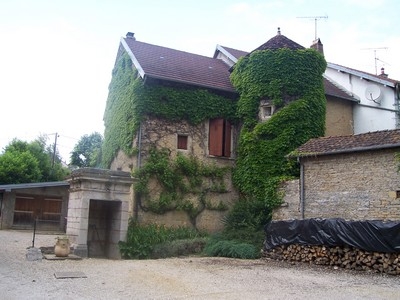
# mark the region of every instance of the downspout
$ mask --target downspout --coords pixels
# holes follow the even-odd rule
[[[142,133],[142,122],[139,123],[138,137],[138,141],[137,146],[138,144],[137,166],[138,170],[141,166],[141,153],[142,137],[141,139]],[[136,220],[138,219],[139,203],[141,200],[141,194],[138,192],[134,191],[134,200],[135,205],[134,210],[134,219]]]
[[[304,219],[305,217],[305,199],[304,180],[304,166],[301,162],[300,158],[298,156],[298,161],[300,164],[300,204],[301,218]]]
[[[0,230],[2,230],[3,218],[4,213],[3,212],[3,197],[4,193],[0,193],[0,216],[1,220],[0,225]]]
[[[395,84],[395,101],[396,119],[396,128],[400,128],[400,93],[400,84],[399,82]]]

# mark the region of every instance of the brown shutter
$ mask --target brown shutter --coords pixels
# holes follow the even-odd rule
[[[224,141],[224,151],[223,156],[228,157],[232,156],[231,155],[231,124],[227,121],[225,121]]]
[[[222,119],[211,119],[209,123],[209,155],[220,156],[224,155],[223,154],[223,136],[224,120]]]

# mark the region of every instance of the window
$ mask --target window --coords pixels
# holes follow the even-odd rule
[[[186,135],[179,135],[178,133],[177,140],[177,149],[186,150],[188,149],[188,136]]]
[[[225,157],[231,157],[231,124],[227,121],[223,119],[213,119],[209,121],[209,155]]]
[[[262,106],[261,107],[261,119],[263,120],[268,119],[273,115],[274,111],[274,106],[270,105],[264,105]]]

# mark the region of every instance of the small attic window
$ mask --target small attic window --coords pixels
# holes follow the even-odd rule
[[[275,109],[273,105],[262,105],[260,109],[260,116],[262,120],[265,120],[270,118],[273,114]]]

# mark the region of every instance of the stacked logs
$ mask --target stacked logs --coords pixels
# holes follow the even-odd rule
[[[335,267],[339,267],[347,269],[367,271],[381,273],[386,273],[392,275],[400,275],[400,253],[390,253],[370,252],[351,247],[338,247],[316,246],[292,244],[293,245],[284,245],[278,246],[268,251],[264,251],[263,255],[269,258],[294,262],[304,262],[319,265],[326,265]]]

